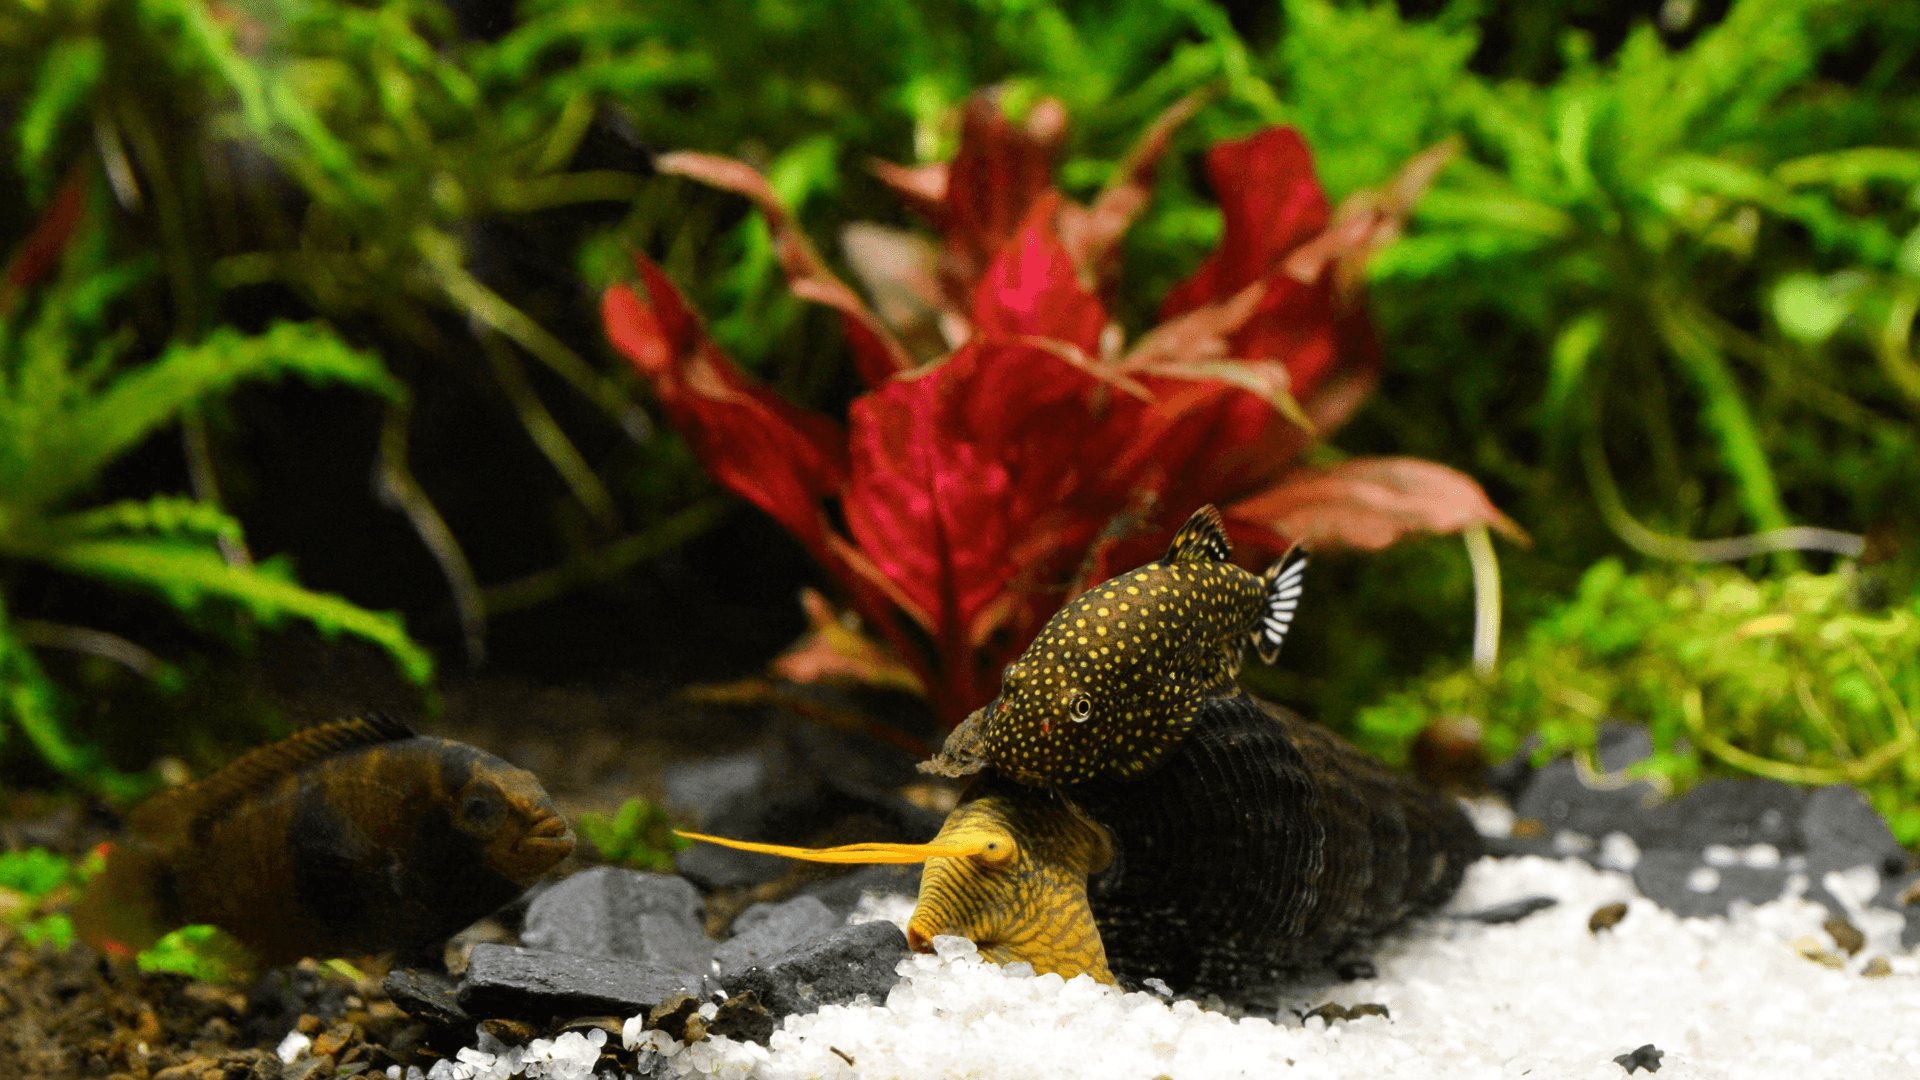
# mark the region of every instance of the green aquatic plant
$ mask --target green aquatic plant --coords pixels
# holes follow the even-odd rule
[[[1408,237],[1374,267],[1388,315],[1450,340],[1476,318],[1483,333],[1523,335],[1535,351],[1525,370],[1497,374],[1532,400],[1486,385],[1477,403],[1462,394],[1463,422],[1483,425],[1511,477],[1525,481],[1570,460],[1591,484],[1600,516],[1630,545],[1661,558],[1715,557],[1645,530],[1628,507],[1638,501],[1671,532],[1781,530],[1810,516],[1863,533],[1878,512],[1914,516],[1914,390],[1920,383],[1906,336],[1914,314],[1909,262],[1920,249],[1920,160],[1908,98],[1890,90],[1896,66],[1847,88],[1825,73],[1847,49],[1911,49],[1912,30],[1879,9],[1820,0],[1738,0],[1720,21],[1678,46],[1654,22],[1639,24],[1609,58],[1596,57],[1588,37],[1567,36],[1560,76],[1548,86],[1458,78],[1429,116],[1463,135],[1465,151],[1418,209]],[[1823,348],[1852,304],[1860,313],[1881,362],[1862,364],[1846,349]],[[1523,464],[1515,452],[1520,432],[1494,410],[1517,403],[1546,452]],[[1774,544],[1858,553],[1858,539],[1799,533]],[[1462,379],[1485,384],[1495,374],[1468,360]]]
[[[166,494],[98,502],[97,490],[110,466],[187,413],[239,385],[292,375],[397,398],[404,394],[375,358],[350,348],[319,323],[280,323],[255,336],[222,327],[197,342],[142,350],[131,329],[118,321],[124,297],[152,273],[150,262],[109,262],[98,248],[99,231],[83,229],[65,252],[64,272],[44,287],[34,288],[16,259],[6,279],[17,286],[0,317],[0,569],[34,566],[156,596],[185,616],[222,606],[243,612],[261,626],[298,618],[329,636],[344,633],[368,640],[385,651],[411,681],[423,685],[431,675],[432,659],[407,636],[398,619],[300,586],[282,562],[247,557],[239,523],[208,501]],[[23,617],[13,611],[0,577],[0,741],[17,730],[44,764],[70,780],[127,795],[143,784],[110,768],[100,747],[69,731],[58,692],[35,655],[40,648],[64,648],[103,655],[167,685],[177,683],[179,673],[134,641],[101,630]]]
[[[38,847],[0,853],[0,928],[10,928],[29,944],[51,943],[56,949],[65,950],[75,939],[75,931],[65,911],[48,909],[63,906],[73,891],[99,872],[105,859],[98,851],[80,859],[71,859]]]
[[[1528,735],[1536,737],[1535,761],[1573,752],[1591,764],[1600,727],[1611,720],[1646,724],[1655,754],[1628,772],[1682,786],[1709,774],[1747,773],[1804,785],[1852,784],[1864,790],[1904,844],[1920,844],[1920,593],[1882,607],[1862,606],[1880,590],[1852,567],[1833,574],[1786,573],[1755,581],[1730,568],[1631,573],[1610,558],[1589,569],[1575,598],[1534,623],[1490,679],[1470,670],[1445,670],[1360,712],[1356,722],[1362,737],[1383,753],[1401,753],[1413,735],[1439,716],[1461,715],[1480,719],[1487,731],[1487,751],[1496,758],[1514,752]]]
[[[674,834],[674,824],[664,809],[643,798],[636,797],[628,800],[613,814],[590,811],[580,814],[577,824],[579,834],[594,845],[607,861],[653,871],[672,873],[674,854],[691,846],[692,842]]]

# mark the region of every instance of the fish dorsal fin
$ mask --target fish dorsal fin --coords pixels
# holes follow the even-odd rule
[[[170,798],[153,800],[155,815],[183,816],[176,824],[190,827],[215,818],[239,802],[309,764],[361,747],[412,738],[417,734],[409,725],[377,713],[359,717],[328,722],[301,730],[284,740],[250,751],[197,784],[172,794]],[[150,823],[136,820],[136,828]]]
[[[1164,561],[1168,563],[1215,562],[1230,562],[1232,558],[1232,546],[1219,513],[1213,505],[1209,504],[1197,509],[1175,535]]]

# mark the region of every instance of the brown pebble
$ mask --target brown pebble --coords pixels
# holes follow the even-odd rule
[[[1301,1018],[1303,1022],[1319,1016],[1329,1027],[1334,1020],[1349,1020],[1350,1014],[1345,1007],[1336,1003],[1326,1003],[1304,1013]]]
[[[697,1039],[689,1038],[689,1020],[698,1019],[698,1011],[702,1003],[701,998],[681,990],[660,1002],[649,1014],[646,1028],[661,1030],[677,1041],[689,1044]],[[701,1038],[705,1033],[704,1020],[701,1026]]]
[[[1911,882],[1900,895],[1899,900],[1904,905],[1920,905],[1920,877]]]
[[[490,1035],[501,1042],[511,1045],[524,1045],[536,1037],[536,1031],[533,1026],[522,1021],[510,1019],[488,1019],[482,1021],[480,1026]]]
[[[336,1074],[335,1064],[331,1058],[323,1056],[309,1056],[287,1066],[280,1080],[331,1080]]]
[[[302,1014],[298,1019],[294,1029],[311,1037],[320,1031],[322,1026],[320,1019],[312,1014]]]
[[[1627,903],[1618,902],[1597,908],[1589,918],[1588,925],[1590,932],[1597,935],[1601,930],[1613,928],[1625,917],[1629,909]]]
[[[1870,959],[1861,971],[1862,976],[1874,978],[1885,977],[1892,975],[1892,968],[1886,957],[1877,956]]]
[[[314,1039],[312,1050],[317,1055],[335,1056],[348,1045],[361,1040],[361,1032],[355,1025],[345,1023],[336,1025],[323,1034]]]
[[[1390,1020],[1390,1011],[1386,1006],[1376,1003],[1363,1003],[1348,1008],[1348,1019],[1357,1019],[1363,1016],[1379,1016]]]
[[[1844,967],[1844,960],[1834,953],[1827,951],[1819,940],[1811,936],[1804,936],[1792,942],[1792,947],[1804,957],[1828,967],[1838,969]]]
[[[1831,916],[1822,922],[1823,928],[1834,941],[1836,945],[1850,956],[1857,954],[1864,947],[1865,941],[1863,933],[1844,918],[1837,916]]]
[[[218,1064],[211,1059],[197,1057],[189,1061],[163,1069],[153,1075],[152,1080],[200,1080],[209,1069],[218,1070]]]
[[[1529,818],[1519,818],[1514,823],[1511,830],[1511,835],[1516,838],[1528,839],[1545,837],[1548,833],[1546,825],[1537,819]]]
[[[708,1025],[709,1034],[724,1036],[739,1041],[748,1041],[765,1045],[778,1025],[771,1013],[759,1001],[756,991],[746,990],[729,997],[719,1004],[715,1017]]]

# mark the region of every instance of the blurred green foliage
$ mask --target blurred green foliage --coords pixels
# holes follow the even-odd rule
[[[46,910],[54,906],[64,907],[74,889],[83,884],[102,868],[103,858],[97,853],[78,860],[67,858],[41,848],[28,848],[0,853],[0,921],[30,944],[49,943],[64,951],[75,939],[75,932],[65,911]]]
[[[1644,722],[1653,737],[1655,756],[1627,771],[1684,785],[1708,773],[1743,772],[1803,784],[1852,783],[1865,791],[1904,845],[1920,841],[1920,593],[1876,609],[1885,599],[1883,581],[1857,571],[1820,575],[1797,572],[1756,582],[1730,568],[1628,574],[1618,560],[1605,559],[1586,572],[1574,600],[1534,623],[1491,680],[1465,669],[1442,672],[1359,713],[1357,729],[1375,751],[1394,758],[1427,723],[1447,714],[1474,717],[1486,727],[1488,753],[1497,759],[1513,753],[1532,734],[1536,763],[1571,751],[1593,762],[1599,726],[1608,721]]]
[[[589,811],[580,815],[577,825],[580,836],[593,843],[607,861],[637,868],[667,873],[673,872],[673,855],[692,846],[692,841],[673,834],[674,825],[666,811],[645,799],[636,797],[625,801],[618,811],[611,815]]]
[[[147,974],[168,973],[183,975],[199,981],[225,985],[243,985],[256,968],[258,963],[238,941],[216,926],[196,925],[173,930],[135,958],[138,969]]]
[[[219,327],[194,344],[175,343],[154,356],[136,357],[134,339],[116,323],[123,297],[151,274],[149,265],[107,262],[96,230],[85,229],[66,253],[64,271],[48,288],[6,297],[14,311],[0,313],[0,559],[3,565],[35,564],[155,594],[186,616],[219,602],[244,611],[262,626],[293,616],[326,633],[360,635],[384,649],[416,684],[428,680],[433,662],[405,633],[398,620],[298,586],[284,564],[236,557],[243,543],[239,523],[209,502],[164,495],[85,505],[107,468],[180,415],[239,383],[296,374],[312,381],[334,381],[393,396],[404,394],[375,359],[350,349],[319,325],[279,323],[259,336]],[[16,729],[43,762],[70,780],[126,796],[147,785],[112,768],[97,746],[68,732],[57,690],[34,656],[35,646],[76,649],[108,656],[168,687],[179,683],[179,672],[135,643],[100,630],[9,616],[4,580],[0,580],[0,751]]]
[[[246,513],[212,494],[248,468],[215,388],[274,372],[388,371],[379,388],[378,484],[438,563],[469,656],[482,655],[488,618],[621,573],[709,528],[722,515],[682,447],[654,426],[598,334],[594,298],[635,246],[652,252],[691,292],[724,347],[793,400],[830,410],[853,392],[837,317],[788,296],[761,220],[728,196],[645,175],[652,148],[735,154],[760,166],[824,251],[849,221],[908,222],[864,166],[869,158],[936,161],[954,149],[954,106],[991,81],[1064,100],[1075,124],[1060,175],[1077,197],[1097,188],[1141,126],[1185,92],[1215,86],[1215,101],[1178,134],[1153,205],[1130,234],[1118,310],[1133,332],[1152,323],[1151,301],[1192,270],[1221,228],[1198,164],[1204,146],[1273,122],[1299,125],[1334,198],[1386,181],[1412,153],[1454,135],[1464,148],[1370,275],[1388,366],[1370,404],[1327,453],[1411,453],[1470,471],[1539,542],[1533,552],[1503,552],[1511,618],[1542,617],[1627,536],[1642,547],[1801,523],[1888,536],[1904,566],[1920,553],[1920,373],[1911,338],[1920,267],[1920,12],[1904,0],[1787,0],[1611,5],[1593,0],[1213,3],[1206,0],[520,0],[41,0],[0,10],[1,108],[13,169],[0,171],[0,238],[23,236],[72,170],[113,196],[92,211],[100,253],[40,305],[93,311],[72,343],[30,355],[80,372],[106,341],[117,379],[149,364],[206,365],[184,409],[113,431],[147,433],[177,417],[206,455],[188,464],[206,498],[127,503],[72,535],[89,558],[32,562],[153,586],[158,547],[201,568]],[[1467,652],[1471,586],[1458,545],[1433,543],[1354,562],[1321,559],[1288,665],[1269,687],[1341,727],[1381,689]],[[486,564],[466,553],[500,524],[501,477],[415,472],[415,418],[452,384],[477,388],[494,409],[462,418],[499,426],[549,500],[551,544]],[[0,659],[14,717],[48,714],[33,644],[0,622]],[[79,763],[73,736],[41,725],[42,753]],[[113,380],[63,374],[101,401]],[[29,356],[26,331],[8,330],[6,356]],[[170,598],[236,595],[180,584]],[[112,457],[106,440],[74,464]],[[1749,569],[1794,570],[1787,555]]]

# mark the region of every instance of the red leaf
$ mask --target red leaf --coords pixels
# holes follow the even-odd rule
[[[974,291],[973,319],[976,332],[987,335],[1044,337],[1072,344],[1088,355],[1096,355],[1107,316],[1095,294],[1080,280],[1074,261],[1054,230],[1054,220],[1062,201],[1057,193],[1048,191],[1035,201],[1023,227],[996,256]]]
[[[824,417],[794,407],[735,368],[707,336],[680,294],[655,264],[640,255],[635,258],[646,296],[623,284],[610,287],[603,296],[603,323],[610,340],[650,384],[669,420],[716,479],[775,518],[830,568],[838,562],[830,554],[820,500],[838,495],[846,483],[845,443],[839,427]]]
[[[654,166],[661,174],[680,175],[746,196],[758,206],[773,235],[776,252],[792,292],[798,297],[836,309],[843,314],[859,372],[869,385],[876,386],[913,365],[913,359],[852,289],[839,279],[791,218],[763,176],[745,163],[719,156],[692,152],[677,152],[658,156]]]
[[[1275,550],[1294,540],[1311,547],[1346,546],[1368,551],[1379,550],[1414,532],[1453,533],[1475,524],[1487,524],[1519,543],[1528,543],[1525,531],[1495,508],[1473,479],[1444,465],[1419,459],[1399,457],[1358,459],[1327,469],[1298,469],[1273,488],[1223,508],[1236,536]]]
[[[1270,273],[1293,250],[1320,232],[1328,220],[1328,202],[1313,173],[1310,153],[1299,135],[1291,128],[1268,128],[1248,138],[1216,145],[1208,155],[1208,173],[1225,218],[1221,246],[1190,279],[1170,292],[1162,308],[1163,320],[1232,294]]]
[[[1092,373],[1028,342],[972,342],[941,363],[855,400],[850,412],[851,478],[844,508],[850,534],[876,565],[925,615],[927,630],[954,643],[979,642],[1002,622],[1024,620],[1034,587],[1067,571],[1099,526],[1108,464],[1127,432],[1120,409],[1096,407],[1095,402],[1115,393]],[[1045,603],[1049,614],[1059,597]]]
[[[0,276],[0,313],[5,313],[19,294],[52,270],[67,246],[82,216],[89,174],[83,166],[76,164],[42,213],[33,230],[16,248]]]
[[[1052,188],[1053,161],[1066,132],[1066,111],[1056,99],[1044,98],[1034,104],[1020,124],[1006,117],[1001,94],[995,89],[972,95],[964,110],[959,148],[948,169],[943,201],[945,220],[935,223],[944,230],[950,251],[960,259],[963,280],[972,281],[1019,229],[1034,201]]]

